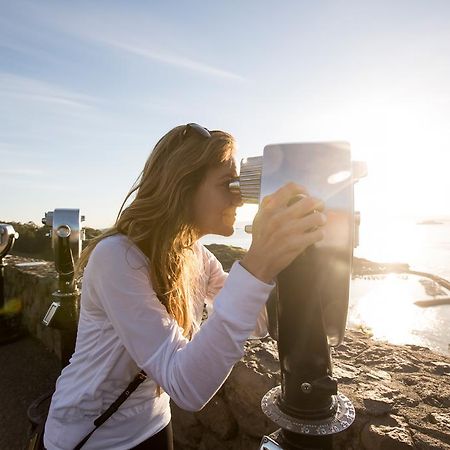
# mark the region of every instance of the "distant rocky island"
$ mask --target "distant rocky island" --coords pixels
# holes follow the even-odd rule
[[[418,225],[441,225],[444,223],[436,220],[424,220],[422,221],[417,222]]]

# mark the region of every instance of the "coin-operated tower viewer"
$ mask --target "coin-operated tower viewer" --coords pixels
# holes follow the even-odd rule
[[[355,411],[351,401],[338,391],[337,380],[333,377],[330,353],[330,347],[339,345],[343,340],[347,317],[351,269],[353,250],[358,240],[359,213],[354,211],[354,183],[367,174],[365,163],[351,161],[350,145],[344,142],[327,142],[323,143],[297,143],[270,145],[265,147],[263,156],[248,158],[241,162],[240,176],[230,184],[230,190],[240,194],[244,203],[259,203],[263,197],[274,192],[289,180],[307,187],[311,195],[324,201],[327,223],[324,229],[325,236],[323,240],[309,248],[280,273],[276,280],[277,288],[268,305],[270,335],[278,341],[278,347],[281,372],[281,384],[268,392],[262,400],[262,411],[281,428],[262,439],[260,450],[333,449],[333,435],[347,429],[354,421]]]

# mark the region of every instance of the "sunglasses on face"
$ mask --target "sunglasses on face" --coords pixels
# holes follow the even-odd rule
[[[211,138],[211,134],[210,134],[209,130],[195,123],[190,123],[185,126],[185,127],[182,133],[182,137],[183,139],[191,135],[198,135],[202,137],[207,139]]]

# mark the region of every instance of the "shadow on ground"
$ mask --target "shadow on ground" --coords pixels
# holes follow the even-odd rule
[[[27,408],[37,397],[53,388],[60,371],[60,363],[56,356],[48,351],[38,339],[26,336],[17,341],[0,345],[0,450],[22,450],[26,444],[29,427],[27,416]]]

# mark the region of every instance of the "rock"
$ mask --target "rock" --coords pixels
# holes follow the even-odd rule
[[[339,383],[344,383],[351,382],[359,375],[360,370],[349,364],[341,363],[334,366],[333,371],[333,377],[336,378]]]
[[[398,427],[368,424],[364,427],[361,437],[361,439],[365,450],[405,450],[414,448],[413,440],[408,430],[404,427]]]
[[[257,450],[259,447],[262,437],[260,438],[255,438],[248,436],[244,434],[242,434],[237,438],[234,449],[239,450]]]
[[[221,439],[227,440],[235,436],[238,430],[237,424],[229,409],[227,404],[221,396],[216,395],[203,409],[195,414],[195,415],[202,425],[209,429],[212,433]]]
[[[244,359],[247,367],[253,366],[254,370],[259,371],[259,373],[267,375],[269,378],[273,378],[279,381],[280,371],[277,344],[272,338],[265,338],[264,339],[250,340],[245,346],[245,354]]]
[[[231,442],[223,441],[218,438],[214,434],[207,432],[202,435],[201,441],[198,447],[197,446],[198,450],[230,450],[235,448]]]
[[[220,261],[225,271],[229,271],[232,265],[236,260],[240,260],[247,251],[239,247],[230,246],[221,244],[211,244],[206,246]]]
[[[172,402],[171,403],[171,408],[173,431],[174,433],[175,449],[182,450],[196,450],[200,442],[204,430],[201,424],[193,413],[183,410]]]
[[[417,377],[411,376],[404,376],[402,380],[403,383],[408,386],[412,386],[416,385],[419,381]]]
[[[426,389],[423,391],[422,398],[426,404],[440,408],[450,407],[450,389],[447,389],[445,393],[440,390],[431,389]]]
[[[413,432],[413,441],[417,449],[422,450],[450,450],[450,445],[445,443],[438,439],[436,439],[428,435],[418,432]]]
[[[386,369],[401,373],[411,373],[418,372],[419,370],[419,366],[408,361],[398,359],[395,365],[390,365],[380,366]]]
[[[420,399],[418,398],[411,398],[410,396],[400,395],[399,396],[395,398],[395,408],[398,409],[399,407],[406,406],[411,408],[414,407],[418,406],[420,403]]]
[[[371,348],[365,343],[365,338],[367,338],[367,334],[361,331],[352,330],[352,332],[356,334],[354,335],[362,338],[360,339],[351,339],[347,336],[344,337],[344,342],[337,347],[332,349],[332,356],[343,360],[348,359],[352,359],[353,361],[361,355],[362,355]]]
[[[423,351],[427,351],[430,350],[426,347],[413,344],[406,344],[405,347],[410,349],[417,353],[418,352]]]
[[[450,364],[446,362],[438,361],[434,361],[430,363],[433,367],[434,374],[435,373],[439,375],[450,374]]]
[[[375,416],[379,416],[384,415],[392,411],[393,407],[393,400],[387,397],[377,390],[374,390],[363,393],[363,402],[366,409],[369,414]]]
[[[448,418],[448,413],[444,413],[447,417],[442,418],[438,416],[443,413],[436,411],[433,413],[429,413],[425,416],[419,413],[420,414],[411,413],[408,418],[408,424],[414,438],[415,434],[423,435],[421,439],[430,442],[434,441],[441,442],[442,447],[444,447],[444,443],[450,446],[450,429],[446,423]],[[422,438],[427,435],[428,439]]]
[[[449,440],[450,438],[450,413],[438,413],[432,412],[428,414],[427,418],[429,421],[431,423],[439,425],[443,430],[447,429],[449,433]]]
[[[366,376],[370,379],[372,379],[376,381],[380,381],[382,380],[389,381],[393,378],[392,377],[389,373],[383,370],[374,369],[370,369],[366,372]]]
[[[277,428],[263,413],[260,406],[262,397],[272,388],[278,384],[278,378],[271,372],[259,365],[256,356],[260,353],[267,356],[271,344],[260,341],[260,343],[252,343],[247,346],[247,354],[241,361],[236,364],[225,386],[225,392],[230,410],[239,426],[239,431],[260,439],[264,434],[268,434]],[[262,365],[264,365],[264,358],[262,358]],[[272,363],[271,366],[279,366]]]

